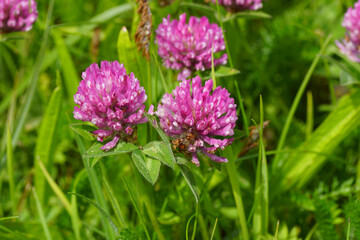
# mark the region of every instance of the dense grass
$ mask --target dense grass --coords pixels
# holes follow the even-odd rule
[[[334,40],[343,38],[345,31],[341,26],[344,11],[355,2],[348,0],[291,1],[287,0],[267,0],[260,12],[232,15],[214,4],[201,1],[176,1],[162,8],[156,0],[150,1],[153,27],[149,63],[136,49],[133,39],[139,20],[134,1],[100,0],[51,0],[38,2],[39,18],[30,32],[0,35],[0,131],[2,135],[0,149],[0,239],[280,239],[360,239],[360,209],[359,205],[360,155],[360,91],[359,87],[360,65],[350,61],[337,50]],[[147,108],[152,104],[157,105],[164,92],[169,92],[177,85],[176,72],[162,66],[154,41],[155,29],[168,13],[175,19],[183,12],[195,16],[206,16],[225,30],[229,60],[226,68],[215,67],[213,71],[197,72],[203,79],[216,78],[216,84],[228,88],[238,105],[239,118],[234,143],[220,153],[230,160],[225,164],[215,164],[205,158],[200,158],[200,167],[190,164],[177,164],[169,148],[169,138],[149,123],[139,126],[137,130],[139,143],[151,157],[153,148],[162,149],[162,156],[150,164],[141,165],[146,159],[138,147],[131,144],[120,144],[115,151],[104,154],[88,132],[94,128],[73,119],[73,96],[81,79],[81,73],[93,62],[120,60],[129,72],[134,72],[148,95]],[[146,146],[151,140],[156,142]]]

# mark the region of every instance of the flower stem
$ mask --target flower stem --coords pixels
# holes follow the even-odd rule
[[[234,83],[237,96],[239,103],[241,113],[243,121],[243,126],[247,135],[248,136],[249,136],[248,123],[246,116],[245,110],[243,105],[243,101],[237,81],[235,79]],[[217,12],[219,18],[219,22],[222,30],[223,30],[224,41],[226,46],[226,51],[228,56],[229,64],[231,68],[234,68],[232,61],[232,60],[228,46],[227,40],[226,38],[226,34],[225,34],[223,25],[222,18],[218,2],[218,0],[216,0]]]

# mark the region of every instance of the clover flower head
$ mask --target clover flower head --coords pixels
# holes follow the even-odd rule
[[[336,43],[342,53],[348,56],[349,59],[355,62],[360,62],[360,1],[359,1],[355,4],[354,8],[349,8],[344,16],[343,24],[341,25],[347,29],[347,33],[345,39],[344,39],[340,42],[341,41],[336,41]]]
[[[83,121],[89,121],[100,128],[92,133],[97,136],[97,140],[102,142],[105,139],[113,139],[100,149],[109,150],[115,147],[119,139],[123,139],[132,136],[136,125],[148,121],[144,114],[145,107],[144,103],[147,98],[144,88],[140,86],[138,79],[136,79],[133,73],[127,75],[124,66],[117,61],[112,62],[102,61],[100,67],[95,63],[91,64],[82,75],[82,79],[78,88],[78,92],[74,96],[74,102],[80,106],[75,106],[74,111],[74,118]]]
[[[162,23],[158,27],[156,31],[156,42],[158,46],[158,53],[163,60],[164,65],[168,68],[182,71],[178,75],[178,80],[183,80],[189,77],[192,72],[199,70],[203,71],[211,68],[211,52],[215,53],[221,51],[225,50],[224,36],[221,28],[216,23],[209,23],[208,17],[203,17],[199,18],[191,16],[188,23],[186,21],[186,12],[177,19],[170,21],[170,15],[166,18],[164,18]],[[220,58],[214,60],[214,66],[221,64],[226,64],[227,60],[227,54],[223,54]]]
[[[215,2],[218,1],[218,4],[222,5],[227,9],[232,12],[237,12],[247,10],[257,10],[261,8],[262,8],[263,4],[262,3],[263,0],[212,0],[213,3],[217,3]]]
[[[160,121],[160,126],[168,136],[172,139],[173,147],[187,155],[192,156],[192,162],[198,166],[200,164],[197,156],[197,152],[201,152],[206,155],[215,162],[227,162],[227,158],[219,157],[214,154],[218,148],[222,149],[233,142],[233,138],[228,138],[220,139],[219,137],[233,136],[234,132],[233,130],[237,119],[236,110],[236,104],[234,104],[234,99],[230,97],[230,93],[226,89],[219,86],[211,93],[213,86],[213,80],[208,80],[202,87],[200,76],[191,79],[182,81],[172,94],[166,93],[163,97],[155,113],[158,117]]]
[[[0,0],[0,33],[7,33],[15,31],[27,31],[31,30],[33,24],[36,20],[38,16],[37,6],[35,0]]]

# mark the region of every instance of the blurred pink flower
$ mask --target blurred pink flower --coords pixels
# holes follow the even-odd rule
[[[7,33],[17,31],[27,31],[31,30],[33,24],[36,20],[38,16],[37,6],[35,0],[0,0],[0,33]]]
[[[262,8],[263,4],[262,3],[263,0],[217,0],[220,5],[222,5],[230,11],[233,12],[237,12],[247,10],[257,10],[261,8]],[[216,3],[216,0],[212,0],[213,3]]]
[[[192,72],[199,70],[203,71],[211,68],[211,55],[212,47],[214,53],[225,50],[225,44],[222,30],[216,23],[210,23],[206,16],[199,18],[191,16],[188,23],[186,23],[186,13],[183,13],[177,21],[177,19],[170,21],[170,15],[166,18],[164,18],[162,23],[158,27],[156,31],[156,42],[158,46],[158,53],[163,60],[165,67],[181,71],[178,75],[178,80],[183,80],[189,77]],[[227,54],[223,54],[219,59],[214,59],[214,66],[221,64],[226,64],[227,60]]]
[[[341,41],[336,41],[336,43],[342,53],[348,56],[350,60],[357,62],[360,62],[360,1],[356,2],[358,3],[355,3],[354,9],[350,7],[347,11],[344,17],[343,24],[341,25],[347,29],[347,33],[345,39],[344,39],[340,42]]]

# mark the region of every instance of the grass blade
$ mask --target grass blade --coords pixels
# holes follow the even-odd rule
[[[40,160],[50,172],[52,168],[51,154],[52,146],[54,142],[56,129],[57,124],[60,113],[62,102],[62,92],[60,87],[57,87],[54,91],[51,97],[43,118],[37,139],[36,143],[35,154],[35,172],[34,176],[35,180],[35,188],[38,189],[38,194],[39,200],[42,206],[44,206],[45,200],[45,195],[46,189],[45,180],[40,168],[38,164]]]
[[[74,95],[76,94],[79,83],[79,78],[74,63],[66,45],[65,42],[62,37],[57,31],[53,29],[51,34],[55,44],[61,65],[62,72],[64,77],[66,90],[68,95],[68,99],[72,101]]]
[[[87,172],[89,179],[91,188],[93,193],[95,197],[96,203],[100,206],[107,212],[108,212],[107,205],[103,194],[101,185],[95,171],[96,170],[89,167],[88,162],[88,158],[84,157],[82,157],[83,163]],[[107,239],[115,239],[115,235],[110,225],[102,215],[100,215],[102,224],[103,224]],[[80,136],[76,135],[75,134],[75,139],[79,148],[80,154],[84,156],[85,150],[85,146]]]
[[[358,90],[350,95],[344,97],[340,99],[337,106],[307,140],[294,151],[291,155],[287,157],[288,160],[283,167],[278,173],[280,184],[276,186],[276,190],[286,190],[292,187],[300,188],[306,184],[315,174],[328,158],[326,154],[332,152],[340,142],[360,124],[360,90]],[[319,152],[325,154],[315,154],[312,152]]]
[[[329,43],[333,36],[329,35],[326,39],[319,52],[312,63],[306,75],[301,84],[293,102],[285,122],[277,147],[276,151],[280,151],[283,149],[287,135],[288,132],[293,118],[302,96],[311,77],[318,63],[321,56],[324,52]],[[272,165],[274,172],[282,163],[278,162],[280,161],[280,154],[276,154],[274,161]]]
[[[186,240],[188,240],[188,231],[190,224],[191,220],[195,217],[196,217],[196,214],[193,214],[189,219],[187,222],[186,227],[186,232],[185,230],[186,236]]]
[[[265,148],[263,140],[263,122],[264,118],[263,113],[263,105],[262,98],[260,95],[260,127],[254,122],[258,129],[259,135],[259,150],[257,170],[256,174],[255,193],[254,213],[253,218],[253,230],[255,235],[255,239],[260,239],[267,235],[268,223],[268,210],[269,206],[268,193],[268,180],[267,165]]]
[[[106,218],[109,223],[112,227],[115,233],[118,233],[119,231],[119,227],[117,227],[115,223],[112,221],[111,217],[101,206],[91,199],[88,198],[80,194],[74,192],[70,192],[67,194],[71,194],[81,198],[82,199],[93,205],[99,211],[102,216]]]
[[[9,188],[12,211],[13,215],[16,211],[15,191],[14,176],[14,169],[13,165],[14,161],[14,156],[11,138],[11,134],[10,127],[7,123],[7,169],[9,181]]]
[[[115,214],[117,218],[119,223],[120,223],[122,228],[127,227],[125,222],[124,219],[120,206],[113,190],[107,179],[106,172],[105,170],[102,170],[103,182],[109,196],[109,198]],[[103,167],[103,163],[99,166]]]
[[[180,165],[178,165],[184,178],[185,178],[186,182],[188,185],[195,198],[196,202],[197,203],[198,203],[200,195],[200,192],[198,186],[197,186],[195,178],[191,170],[188,166],[179,164]]]
[[[17,219],[20,217],[18,216],[10,216],[8,217],[4,217],[0,218],[0,221],[4,221],[13,219]]]
[[[212,240],[214,236],[217,224],[218,220],[218,218],[216,218],[215,222],[211,236],[210,240]]]
[[[47,240],[52,240],[52,238],[49,231],[44,214],[40,201],[36,192],[35,188],[32,188],[33,195],[35,200],[37,209],[40,219],[41,224],[42,226]]]
[[[15,231],[12,231],[12,230],[1,225],[0,226],[0,230],[2,230],[2,231],[10,233],[16,236],[17,238],[18,239],[22,239],[26,240],[30,239],[26,237],[26,236]]]
[[[45,26],[45,30],[43,36],[41,45],[30,80],[30,86],[26,96],[25,103],[19,118],[17,121],[15,130],[12,137],[12,144],[14,147],[18,139],[23,128],[25,122],[27,118],[35,92],[40,71],[40,68],[43,62],[48,42],[49,32],[49,28],[51,20],[53,8],[55,0],[50,0],[47,15]],[[1,161],[0,166],[0,171],[7,158],[4,156]]]
[[[170,93],[170,90],[167,84],[163,74],[161,70],[161,67],[158,62],[157,56],[154,52],[153,50],[152,53],[155,60],[155,63],[158,69],[158,73],[159,71],[161,82],[162,80],[163,87],[166,93]]]
[[[212,44],[211,53],[211,77],[213,81],[213,90],[215,90],[217,85],[216,82],[215,74],[214,65],[213,46]]]
[[[143,226],[147,239],[149,240],[151,239],[146,226],[145,223],[145,222],[136,203],[135,199],[132,194],[126,181],[124,177],[122,177],[123,182],[125,186],[126,190],[128,193],[130,197],[132,203],[136,211]]]
[[[274,240],[277,240],[278,239],[279,225],[279,219],[277,222],[276,229],[274,237]]]
[[[249,234],[246,220],[244,208],[238,178],[238,174],[236,170],[235,159],[235,157],[232,151],[231,146],[229,146],[224,149],[223,153],[224,155],[229,161],[230,162],[226,163],[226,167],[231,185],[232,190],[235,201],[236,206],[240,225],[241,226],[241,230],[242,236],[244,240],[249,240]]]
[[[41,161],[38,162],[40,169],[44,175],[45,177],[52,189],[59,199],[64,206],[69,215],[72,215],[72,211],[71,206],[69,201],[61,190],[60,188],[52,178],[46,169],[44,165]]]
[[[224,19],[223,18],[223,22],[225,22],[238,18],[255,19],[268,19],[272,18],[272,16],[264,12],[258,11],[246,11],[244,12],[239,12],[235,14],[229,15],[231,16]]]
[[[71,206],[73,215],[72,216],[72,227],[75,233],[75,236],[77,240],[81,240],[80,230],[81,226],[81,222],[79,218],[78,211],[77,203],[77,199],[75,195],[72,195],[70,201]],[[80,171],[80,172],[76,177],[73,184],[72,191],[72,192],[76,192],[76,189],[80,181],[84,176],[86,173],[86,171],[84,169]]]
[[[350,238],[350,224],[351,222],[349,217],[348,222],[348,227],[347,232],[347,236],[346,240],[349,240]]]
[[[310,91],[309,91],[307,93],[307,109],[306,126],[306,139],[308,139],[311,135],[313,130],[314,120],[313,100],[312,92]]]

